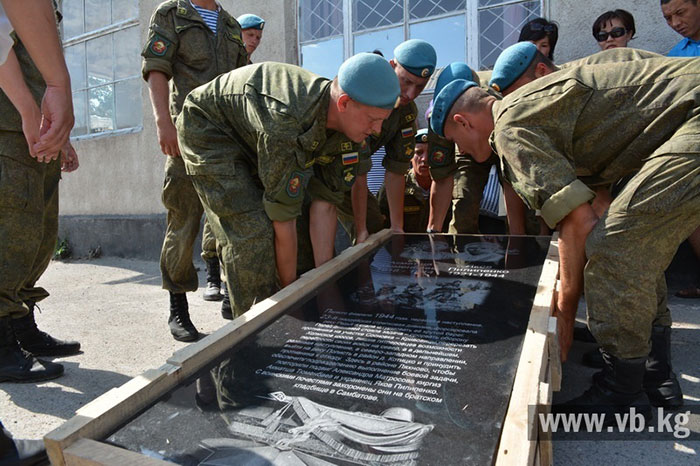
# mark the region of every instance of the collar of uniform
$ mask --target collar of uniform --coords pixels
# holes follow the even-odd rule
[[[686,37],[684,37],[682,41],[682,48],[684,49],[690,46],[700,46],[700,41],[696,41],[690,38]]]
[[[298,140],[304,150],[311,153],[316,151],[324,145],[326,140],[326,127],[328,115],[328,108],[330,100],[331,81],[328,81],[320,99],[317,104],[316,110],[309,113],[314,116],[310,128],[298,137]]]
[[[186,19],[190,21],[198,22],[206,26],[206,24],[199,14],[194,8],[190,0],[177,0],[176,16]]]

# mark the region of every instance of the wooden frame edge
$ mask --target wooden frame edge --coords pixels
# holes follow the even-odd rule
[[[541,273],[526,332],[506,416],[504,422],[495,463],[497,466],[530,465],[534,463],[537,450],[537,432],[534,422],[534,407],[542,401],[541,383],[549,380],[546,374],[550,369],[549,358],[560,356],[549,354],[549,320],[552,312],[555,287],[559,268],[557,238],[556,233],[551,239],[545,262]],[[551,386],[547,383],[546,390],[550,390]]]

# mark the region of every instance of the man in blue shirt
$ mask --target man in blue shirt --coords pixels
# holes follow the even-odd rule
[[[683,38],[676,46],[672,48],[668,55],[674,57],[689,57],[700,56],[700,7],[697,0],[661,0],[661,8],[664,17],[670,27],[683,36]]]

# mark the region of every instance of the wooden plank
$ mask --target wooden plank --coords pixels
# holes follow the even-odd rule
[[[552,390],[557,392],[561,390],[562,369],[560,349],[557,327],[557,318],[553,316],[549,318],[548,345],[550,372],[549,382],[552,386]]]
[[[50,432],[44,437],[44,441],[50,461],[54,466],[61,466],[65,464],[63,450],[80,438],[99,438],[109,433],[115,426],[165,393],[176,384],[176,379],[168,376],[177,368],[166,364],[157,369],[151,369],[130,380],[120,387],[114,388],[77,410],[76,415],[57,428]]]
[[[538,428],[538,458],[535,463],[540,466],[551,466],[553,463],[553,453],[552,436],[551,432],[543,432]],[[549,408],[551,405],[553,392],[551,384],[543,382],[540,386],[538,401],[539,406],[541,406],[543,410],[541,413],[549,414],[551,410]],[[538,427],[541,424],[537,423]]]
[[[106,436],[140,410],[156,400],[183,380],[196,372],[232,346],[277,317],[298,301],[350,268],[356,260],[369,253],[391,237],[391,231],[386,229],[370,236],[366,242],[348,249],[327,263],[302,275],[298,280],[269,298],[255,305],[246,313],[205,338],[174,353],[161,368],[149,370],[122,385],[109,391],[78,410],[75,416],[45,436],[44,440],[52,465],[65,466],[64,450],[80,438],[98,439]]]
[[[537,446],[537,433],[533,407],[539,402],[540,383],[545,379],[548,364],[548,342],[549,320],[552,310],[552,301],[558,269],[558,258],[557,239],[555,234],[552,239],[542,271],[534,300],[519,362],[497,454],[496,465],[530,465],[534,463]]]
[[[270,297],[256,304],[247,312],[203,339],[175,352],[166,362],[181,367],[177,374],[179,379],[187,378],[215,359],[225,351],[266,325],[288,310],[292,306],[328,282],[334,279],[353,266],[358,259],[367,254],[386,241],[392,234],[390,230],[386,229],[370,236],[366,242],[347,249],[335,258],[319,267],[311,270],[304,274],[296,281]]]
[[[164,466],[168,465],[172,466],[173,463],[152,458],[114,446],[106,444],[89,439],[80,439],[64,451],[65,464],[68,466],[96,466],[100,465],[121,466]]]

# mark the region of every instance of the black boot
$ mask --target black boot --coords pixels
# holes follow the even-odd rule
[[[220,301],[224,298],[221,292],[220,263],[217,257],[205,260],[207,273],[206,278],[206,287],[203,293],[203,299],[206,301]]]
[[[190,319],[189,315],[187,298],[185,293],[177,293],[169,292],[170,298],[170,316],[168,322],[171,333],[175,340],[187,342],[199,339],[199,334]]]
[[[630,359],[623,359],[614,357],[601,349],[600,353],[604,363],[603,370],[593,376],[593,384],[584,394],[565,403],[555,406],[555,410],[559,412],[596,413],[605,414],[605,426],[615,425],[615,414],[628,415],[633,407],[636,413],[641,413],[648,422],[651,418],[651,407],[642,386],[645,370],[646,358]]]
[[[39,330],[35,321],[34,313],[35,307],[34,303],[27,302],[29,309],[29,313],[24,317],[17,319],[12,319],[12,325],[17,339],[22,348],[36,356],[66,356],[78,354],[80,351],[80,343],[76,341],[66,341],[55,338],[44,332]]]
[[[647,360],[643,383],[644,388],[653,406],[674,409],[683,406],[683,396],[681,388],[675,374],[672,370],[671,359],[671,327],[653,326],[651,337],[651,351]]]
[[[232,309],[229,296],[226,285],[224,283],[223,287],[223,299],[221,309],[221,314],[224,319],[229,320],[233,320],[233,316]]]
[[[64,369],[62,365],[46,361],[39,360],[35,358],[29,353],[21,349],[18,343],[11,325],[11,318],[4,317],[0,319],[0,382],[37,382],[56,378],[63,374]]]
[[[0,422],[0,466],[10,465],[17,466],[26,466],[39,464],[43,464],[48,461],[45,450],[44,444],[42,440],[17,440],[13,438],[9,431],[8,432]]]
[[[599,369],[604,367],[604,363],[600,348],[596,348],[586,352],[582,356],[582,364],[587,367]]]

